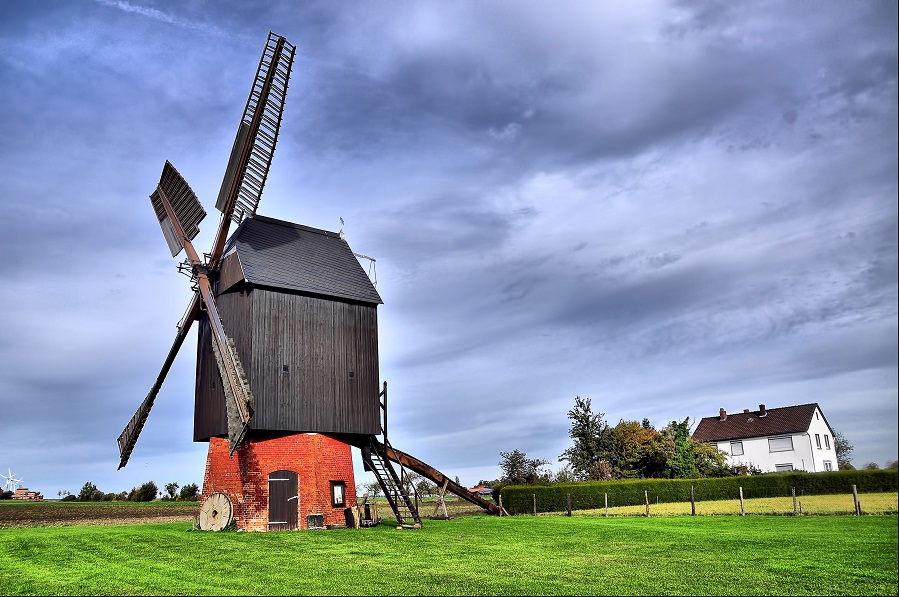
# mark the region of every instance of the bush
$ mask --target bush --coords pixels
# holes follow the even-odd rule
[[[66,502],[68,502],[77,501],[79,497],[73,494],[68,494],[63,497],[61,501]]]
[[[199,493],[199,486],[195,483],[191,483],[186,485],[180,489],[179,499],[183,501],[197,501]]]
[[[128,501],[139,502],[149,502],[154,500],[157,496],[158,488],[153,481],[149,481],[138,488],[133,488],[128,496]]]

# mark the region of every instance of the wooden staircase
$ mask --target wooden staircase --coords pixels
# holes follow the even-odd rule
[[[421,519],[414,500],[405,489],[406,485],[403,481],[405,476],[405,472],[402,465],[398,474],[387,455],[387,445],[376,440],[375,436],[371,436],[369,445],[362,448],[362,456],[365,467],[373,472],[400,526],[409,527],[421,527]]]

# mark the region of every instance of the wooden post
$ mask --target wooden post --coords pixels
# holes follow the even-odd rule
[[[798,517],[797,502],[795,487],[791,487],[791,492],[793,503],[793,515]]]
[[[445,503],[445,492],[448,485],[449,479],[445,478],[442,488],[438,488],[438,500],[435,506],[432,518],[436,518],[439,510],[442,506],[443,511],[443,515],[445,519],[449,519],[448,512]]]
[[[499,516],[503,516],[503,513],[502,496],[500,492],[499,497]]]
[[[572,514],[571,499],[571,494],[567,492],[567,516],[571,516]]]
[[[857,486],[853,483],[852,488],[854,503],[855,514],[860,517],[861,511],[860,504],[857,491]]]
[[[650,515],[649,503],[648,496],[648,490],[644,490],[645,498],[646,517],[649,517]]]
[[[604,493],[605,507],[605,517],[608,517],[608,497],[607,493]]]
[[[692,516],[696,516],[696,507],[695,500],[694,487],[692,484],[690,490],[691,513]]]
[[[745,509],[744,502],[743,489],[741,485],[739,488],[739,498],[740,502],[741,516],[745,516]]]
[[[537,515],[536,494],[532,494],[533,498],[533,515],[536,516],[538,516]]]

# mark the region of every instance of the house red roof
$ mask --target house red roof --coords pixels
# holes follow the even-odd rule
[[[816,409],[820,408],[817,403],[769,409],[760,404],[759,410],[730,414],[721,409],[719,416],[702,418],[691,438],[696,441],[705,442],[790,434],[806,432],[809,428]]]

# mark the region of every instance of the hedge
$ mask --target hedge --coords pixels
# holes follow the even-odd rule
[[[690,502],[690,488],[693,487],[696,501],[705,501],[738,498],[741,486],[744,498],[790,497],[794,488],[797,495],[851,494],[853,484],[859,493],[899,491],[899,477],[896,469],[882,470],[851,470],[813,473],[795,472],[719,478],[683,479],[646,479],[602,482],[596,481],[556,484],[544,486],[505,486],[500,493],[503,507],[510,514],[533,513],[535,500],[537,512],[560,512],[568,510],[567,495],[571,494],[571,509],[576,510],[603,508],[608,498],[608,507],[645,504],[647,492],[651,503]]]

